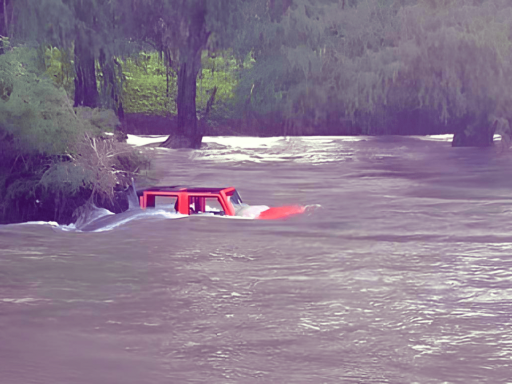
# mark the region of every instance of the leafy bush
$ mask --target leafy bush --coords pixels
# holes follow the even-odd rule
[[[37,53],[33,50],[22,48],[14,48],[13,50],[0,56],[0,84],[2,84],[2,98],[0,102],[0,128],[20,154],[30,154],[43,153],[49,155],[55,155],[65,152],[76,135],[86,128],[76,116],[64,90],[56,88],[52,82],[37,75]]]
[[[74,109],[64,89],[56,87],[51,80],[38,71],[36,51],[25,48],[15,48],[0,57],[0,167],[2,185],[0,189],[2,214],[1,221],[16,221],[34,219],[69,221],[73,210],[88,200],[105,203],[112,202],[115,191],[125,188],[136,169],[133,165],[137,157],[128,145],[120,142],[113,131],[119,123],[113,111],[84,108]]]

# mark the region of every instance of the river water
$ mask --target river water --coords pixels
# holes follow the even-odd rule
[[[217,217],[190,217],[177,219],[171,215],[138,215],[123,220],[113,217],[109,225],[94,232],[82,232],[48,223],[0,226],[0,384],[303,383],[512,383],[512,158],[493,149],[452,148],[447,137],[312,137],[256,139],[206,138],[207,148],[197,151],[144,148],[153,157],[152,175],[160,185],[236,186],[247,203],[275,206],[291,204],[318,204],[322,206],[307,215],[283,221],[236,220]]]

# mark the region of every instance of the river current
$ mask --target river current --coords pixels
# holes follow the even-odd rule
[[[320,209],[283,221],[237,220],[218,217],[184,217],[162,214],[143,214],[124,219],[112,216],[108,225],[84,232],[46,222],[0,226],[0,384],[312,383],[512,383],[512,156],[494,149],[452,148],[448,137],[357,137],[205,138],[206,148],[195,151],[144,148],[153,160],[151,176],[158,185],[235,186],[246,203],[274,206],[293,204],[321,204]]]

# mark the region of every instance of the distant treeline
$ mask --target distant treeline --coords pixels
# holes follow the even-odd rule
[[[198,147],[204,133],[269,135],[296,134],[419,134],[445,132],[457,133],[457,144],[488,145],[494,118],[511,119],[508,108],[510,96],[512,5],[508,0],[135,0],[99,0],[94,2],[49,0],[44,2],[24,0],[5,0],[0,13],[0,34],[9,37],[12,44],[25,43],[38,47],[53,78],[69,92],[76,106],[111,108],[121,119],[130,113],[140,120],[143,115],[167,116],[169,123],[167,146],[184,145]]]

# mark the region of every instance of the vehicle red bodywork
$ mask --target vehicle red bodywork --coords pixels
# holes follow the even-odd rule
[[[172,197],[176,198],[175,208],[178,213],[188,215],[192,214],[191,204],[193,204],[196,212],[204,212],[206,208],[206,199],[216,199],[223,210],[225,216],[236,216],[235,208],[231,203],[229,197],[237,193],[235,187],[221,188],[187,188],[174,186],[172,187],[156,187],[138,191],[139,201],[140,206],[143,210],[149,207],[155,207],[156,198],[160,196],[165,197]],[[270,208],[260,213],[255,219],[261,219],[272,220],[285,218],[294,215],[303,213],[306,207],[298,206],[284,206],[280,207]]]
[[[256,218],[270,220],[279,219],[295,215],[300,214],[305,212],[305,207],[301,206],[284,206],[280,207],[272,207],[260,213],[260,215]]]

